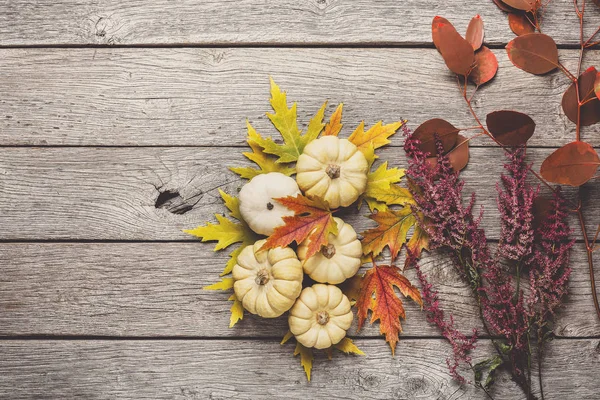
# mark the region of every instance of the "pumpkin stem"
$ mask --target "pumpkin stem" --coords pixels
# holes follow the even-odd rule
[[[273,210],[274,206],[271,202],[268,202],[267,205],[267,209],[269,210]]]
[[[320,311],[316,316],[318,324],[322,325],[326,325],[329,321],[329,317],[330,319],[328,312],[324,311]]]
[[[328,244],[327,246],[323,245],[321,251],[321,252],[325,258],[330,259],[336,254],[336,249],[334,245],[332,244]]]
[[[331,164],[327,167],[326,171],[327,175],[332,179],[335,179],[340,177],[340,167],[339,165]]]
[[[255,279],[256,284],[261,285],[265,285],[269,280],[269,274],[267,270],[263,268],[264,269],[259,270]]]

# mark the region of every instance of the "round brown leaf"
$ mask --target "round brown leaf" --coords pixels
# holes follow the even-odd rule
[[[420,147],[421,150],[428,153],[433,156],[437,155],[437,152],[435,140],[436,134],[442,143],[445,152],[446,152],[453,148],[457,141],[459,129],[443,119],[436,118],[427,121],[420,125],[413,133],[414,137],[421,142]]]
[[[597,80],[598,72],[594,67],[591,67],[578,78],[579,90],[579,96],[582,103],[586,103],[581,107],[579,116],[581,125],[586,126],[592,125],[600,121],[600,101],[595,93],[594,86]],[[578,114],[578,108],[579,102],[577,96],[577,89],[575,83],[572,83],[564,94],[562,100],[562,106],[566,116],[574,123],[577,124]]]
[[[432,28],[432,35],[433,41],[436,47],[441,54],[446,64],[451,71],[459,75],[467,75],[469,72],[474,62],[474,53],[473,48],[470,43],[465,40],[456,30],[450,22],[444,18],[437,16],[433,19]]]
[[[600,7],[600,0],[593,0],[594,3],[599,7]]]
[[[594,85],[594,90],[596,95],[599,100],[600,98],[600,72],[597,72],[596,79]]]
[[[502,0],[505,4],[516,9],[526,11],[531,11],[535,9],[537,5],[536,4],[536,0]]]
[[[550,182],[574,186],[580,186],[593,177],[600,163],[600,159],[592,146],[587,143],[580,141],[574,141],[558,149],[545,159],[541,167],[541,174],[543,178]]]
[[[473,17],[468,26],[466,33],[466,39],[472,46],[475,51],[479,49],[482,45],[484,36],[484,26],[483,21],[480,15],[475,15],[477,16]]]
[[[509,42],[506,48],[509,57],[515,66],[533,74],[544,74],[549,72],[558,67],[558,51],[557,46],[553,39],[545,34],[537,33],[531,33],[520,36]]]
[[[508,17],[510,29],[518,36],[536,32],[535,29],[525,13],[510,13]]]
[[[481,50],[475,54],[475,65],[469,76],[470,80],[477,85],[481,85],[487,83],[496,75],[498,68],[498,62],[496,56],[490,49],[485,46],[482,46]]]
[[[517,11],[515,8],[511,7],[506,4],[501,0],[493,0],[493,1],[498,7],[500,9],[503,11],[508,12],[512,12]]]
[[[528,115],[514,111],[506,110],[491,112],[487,115],[486,122],[489,131],[497,141],[506,146],[514,147],[524,145],[530,139],[534,132],[536,127],[535,123]]]
[[[455,147],[448,152],[447,154],[449,161],[453,168],[455,172],[458,172],[465,168],[468,163],[469,159],[469,139],[461,135],[458,135],[458,141]],[[438,159],[437,157],[428,157],[427,160],[428,164],[433,168],[437,165]]]

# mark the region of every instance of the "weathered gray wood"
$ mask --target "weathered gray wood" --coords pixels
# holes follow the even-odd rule
[[[471,17],[479,12],[486,22],[487,39],[492,43],[505,43],[514,37],[508,26],[506,13],[501,12],[491,1],[482,1],[468,5],[462,0],[447,0],[443,2],[433,0],[393,1],[358,0],[315,0],[299,2],[293,0],[260,2],[248,0],[238,1],[200,1],[186,0],[177,2],[140,0],[129,1],[126,8],[119,0],[107,0],[84,2],[73,0],[33,3],[22,0],[3,0],[0,4],[0,45],[111,44],[123,45],[138,44],[230,44],[234,43],[271,44],[370,44],[375,43],[398,44],[422,44],[431,42],[431,20],[437,14],[449,18],[463,34]],[[571,1],[553,1],[545,14],[544,31],[552,34],[561,45],[578,43],[578,22]],[[596,8],[588,1],[589,26],[600,14]]]
[[[232,165],[249,165],[242,155],[240,148],[18,148],[3,148],[0,154],[0,240],[35,240],[58,239],[89,240],[196,240],[181,231],[215,219],[213,214],[226,212],[217,189],[235,194],[244,182],[225,168]],[[479,202],[486,210],[483,222],[490,238],[498,238],[499,227],[496,209],[496,183],[503,170],[504,156],[499,148],[471,148],[471,162],[463,174],[466,181],[465,196],[476,190]],[[190,210],[184,214],[175,214],[156,204],[160,192],[178,192]],[[599,186],[592,183],[585,197],[585,205],[591,227],[598,223],[600,203],[593,199],[598,198]],[[381,153],[381,160],[389,160],[391,166],[406,166],[404,151],[399,148],[386,148]],[[365,209],[360,212],[350,209],[346,217],[359,232],[373,226],[373,222],[364,217]],[[529,149],[529,160],[537,166],[553,149]]]
[[[105,48],[101,49],[0,49],[0,145],[70,145],[99,146],[243,145],[246,134],[245,120],[249,119],[261,133],[268,136],[277,134],[264,114],[269,110],[269,74],[288,92],[290,101],[298,101],[299,118],[304,127],[325,99],[329,99],[328,116],[339,102],[344,102],[344,131],[347,135],[364,119],[369,126],[380,120],[391,122],[407,117],[414,127],[432,117],[445,118],[460,128],[472,127],[474,123],[458,91],[455,78],[450,74],[441,57],[435,49],[320,49],[286,48],[172,49]],[[501,64],[497,79],[480,89],[473,105],[482,119],[490,111],[513,109],[530,114],[539,126],[529,145],[550,147],[564,144],[575,139],[574,126],[565,116],[560,105],[561,97],[570,82],[558,72],[542,77],[531,75],[514,67],[503,50],[494,50]],[[561,51],[561,60],[570,68],[576,69],[577,50]],[[591,51],[586,59],[586,65],[600,64],[600,51]],[[584,129],[584,138],[594,138],[599,125]],[[488,145],[490,140],[480,139],[477,143]]]
[[[298,359],[292,358],[293,344],[280,346],[277,341],[212,341],[182,340],[160,341],[2,341],[0,345],[3,357],[0,363],[0,397],[15,399],[49,398],[138,399],[166,398],[171,399],[296,399],[317,398],[340,399],[486,399],[485,395],[471,385],[459,386],[448,375],[445,360],[450,351],[448,344],[439,339],[401,340],[396,356],[392,357],[383,341],[358,340],[357,345],[367,354],[363,357],[336,354],[330,362],[319,352],[316,357],[311,382],[307,381]],[[597,340],[557,340],[549,344],[544,364],[544,390],[547,399],[596,399],[600,388],[597,373],[600,363]],[[505,373],[501,372],[492,393],[495,399],[519,399],[525,397]],[[489,341],[481,341],[474,355],[475,362],[485,358],[493,353]],[[537,394],[537,380],[534,375],[533,384]]]
[[[229,292],[206,291],[201,288],[219,280],[218,276],[226,263],[227,254],[214,254],[209,247],[198,243],[51,243],[0,243],[0,258],[3,262],[0,290],[0,335],[70,335],[125,336],[260,337],[282,337],[288,330],[286,317],[270,320],[248,315],[232,329],[228,329],[230,312]],[[572,256],[573,273],[570,284],[570,294],[556,324],[555,335],[569,337],[600,336],[600,323],[594,315],[584,253],[579,246]],[[439,255],[427,255],[421,265],[431,281],[439,290],[443,308],[454,315],[457,325],[468,334],[473,327],[482,330],[476,306],[469,288],[462,284],[450,263]],[[428,323],[416,304],[406,300],[407,319],[403,324],[405,336],[439,336],[439,331]],[[354,336],[379,336],[378,324],[372,327],[368,325],[358,334],[355,322],[349,333]],[[405,273],[417,285],[414,269]]]

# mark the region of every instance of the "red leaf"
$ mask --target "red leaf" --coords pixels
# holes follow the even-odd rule
[[[476,15],[470,22],[467,29],[466,34],[466,39],[472,46],[475,51],[479,49],[482,45],[484,36],[484,26],[483,21],[480,15]]]
[[[422,307],[423,303],[419,290],[411,284],[409,280],[401,274],[399,269],[394,266],[380,266],[374,265],[371,269],[366,272],[362,282],[360,294],[357,304],[358,330],[362,328],[367,317],[369,308],[372,310],[371,324],[378,320],[380,321],[380,333],[386,335],[386,341],[389,342],[393,355],[395,350],[399,334],[402,330],[400,319],[405,319],[406,316],[402,301],[396,294],[394,287],[397,287],[402,295],[412,298],[416,302]]]
[[[579,116],[579,121],[582,126],[587,126],[592,125],[600,121],[600,100],[596,96],[594,87],[597,81],[598,73],[594,67],[590,67],[578,78],[579,90],[579,97],[584,105],[580,107]],[[562,100],[562,106],[566,116],[574,123],[577,124],[578,118],[578,108],[579,102],[577,96],[577,89],[575,83],[572,83],[564,94]]]
[[[437,16],[433,19],[432,28],[432,35],[433,41],[436,47],[441,54],[446,64],[451,71],[459,75],[467,75],[469,72],[474,62],[474,53],[473,48],[470,43],[461,36],[450,22],[444,18]]]
[[[460,130],[448,122],[442,119],[436,118],[427,121],[420,125],[414,132],[414,138],[418,139],[421,143],[419,147],[422,151],[427,152],[434,157],[437,153],[435,141],[435,136],[437,135],[441,141],[445,152],[446,152],[453,148],[455,144]]]
[[[593,177],[600,163],[600,159],[592,146],[587,143],[580,141],[574,141],[558,149],[545,159],[541,167],[541,174],[543,178],[550,182],[579,187]]]
[[[516,9],[526,11],[531,11],[536,9],[537,7],[536,0],[502,0],[505,4]]]
[[[553,39],[545,34],[537,33],[531,33],[520,36],[509,42],[506,48],[509,57],[515,66],[533,74],[544,74],[553,70],[558,67],[558,51],[557,46]]]
[[[596,78],[595,80],[594,87],[595,93],[598,99],[600,99],[600,72],[597,72]]]
[[[493,79],[497,72],[498,68],[498,62],[496,56],[490,49],[485,46],[483,46],[480,51],[475,54],[475,65],[469,76],[470,80],[477,85],[483,85]]]
[[[469,139],[459,134],[457,144],[454,148],[447,153],[448,158],[455,172],[458,172],[465,168],[468,163],[470,154],[469,153]],[[438,157],[428,157],[427,160],[428,164],[433,168],[437,165]]]
[[[323,245],[327,245],[329,232],[337,236],[337,225],[326,202],[318,198],[310,199],[299,194],[297,197],[287,196],[289,197],[274,199],[289,209],[296,213],[293,217],[287,216],[283,218],[285,225],[276,228],[274,232],[267,240],[261,249],[268,249],[287,246],[294,241],[298,244],[307,239],[309,241],[307,254],[306,258],[309,258],[320,250]]]
[[[527,141],[531,138],[535,130],[536,124],[528,115],[514,111],[503,110],[490,113],[487,115],[486,122],[489,132],[502,144],[506,146],[518,146],[525,145]]]
[[[599,7],[600,7],[600,0],[593,0],[594,3]]]
[[[502,1],[500,0],[493,0],[494,3],[503,11],[508,12],[512,12],[516,11],[516,9],[512,7],[509,6]]]
[[[509,25],[512,31],[518,36],[519,36],[535,32],[535,28],[530,21],[525,13],[510,13],[508,17]]]

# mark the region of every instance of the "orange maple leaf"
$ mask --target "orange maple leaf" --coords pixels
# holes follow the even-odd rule
[[[389,247],[393,263],[402,247],[407,241],[407,236],[410,228],[416,224],[416,219],[409,205],[404,208],[397,210],[382,211],[368,216],[373,220],[378,223],[378,227],[362,232],[363,238],[362,242],[364,255],[372,254],[375,257],[379,255],[387,245]]]
[[[341,123],[343,103],[340,103],[333,114],[331,115],[330,120],[325,127],[324,132],[323,130],[322,136],[328,136],[332,135],[337,137],[343,125]]]
[[[412,299],[422,307],[423,303],[419,290],[411,284],[409,280],[401,274],[399,269],[395,266],[378,266],[373,263],[373,267],[364,276],[359,297],[357,303],[358,331],[362,328],[367,317],[369,308],[372,312],[371,324],[378,320],[380,321],[380,333],[386,335],[386,340],[390,345],[393,354],[394,354],[399,334],[402,330],[400,319],[406,319],[405,309],[402,302],[395,292],[394,287],[398,288],[401,294]]]
[[[289,209],[295,212],[294,216],[282,217],[286,225],[276,228],[274,232],[267,240],[261,249],[266,249],[289,246],[294,240],[298,244],[302,243],[304,240],[308,240],[307,254],[307,259],[322,249],[320,247],[328,245],[328,238],[329,234],[337,235],[337,225],[326,201],[319,198],[309,198],[300,194],[296,197],[290,196],[283,198],[274,199]]]

